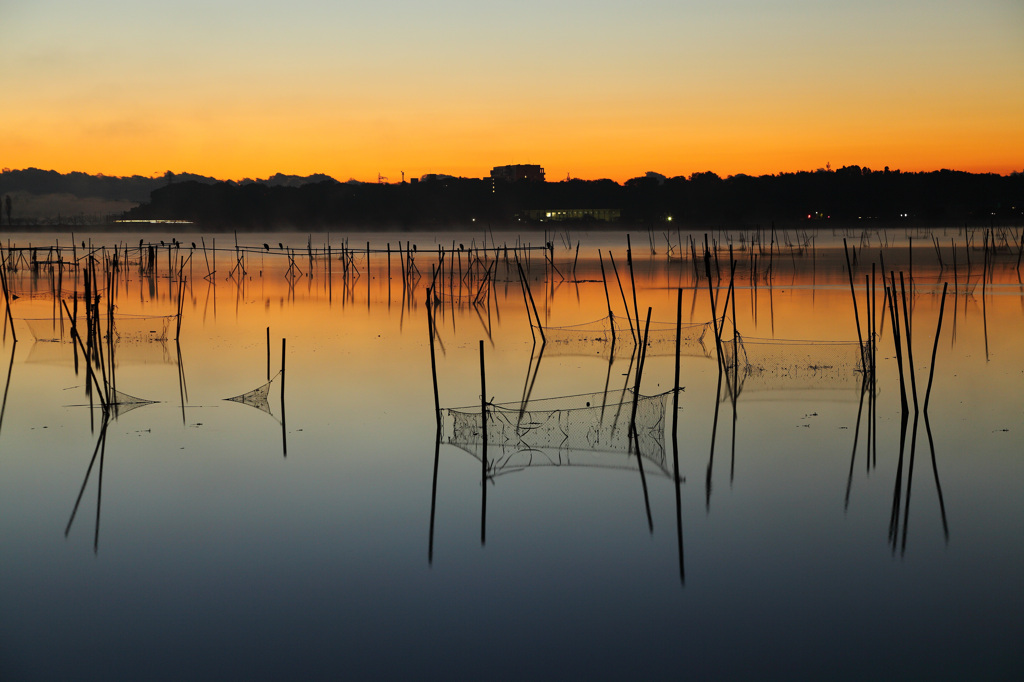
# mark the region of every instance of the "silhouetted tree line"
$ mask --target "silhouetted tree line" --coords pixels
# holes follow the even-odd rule
[[[711,172],[669,178],[653,172],[620,184],[611,180],[500,183],[492,187],[491,179],[443,178],[415,183],[387,184],[340,183],[326,175],[298,176],[278,174],[267,179],[223,182],[200,175],[166,173],[157,177],[118,177],[26,169],[0,172],[0,196],[15,191],[146,202],[126,214],[125,218],[186,218],[212,229],[259,229],[362,226],[384,228],[465,226],[475,220],[497,226],[530,223],[529,210],[618,209],[624,225],[658,224],[670,217],[681,225],[709,226],[820,221],[847,222],[900,219],[922,225],[1024,223],[1024,172],[1005,176],[945,170],[914,174],[849,166],[838,169],[759,176],[737,175],[723,178]]]
[[[192,220],[208,228],[256,229],[361,226],[401,228],[467,225],[473,220],[498,225],[527,223],[527,210],[619,208],[622,224],[662,223],[669,217],[685,225],[733,225],[772,222],[905,220],[919,224],[1024,223],[1024,174],[975,174],[947,170],[919,173],[873,171],[853,165],[832,171],[799,172],[755,177],[739,175],[722,178],[712,172],[669,178],[653,173],[619,184],[611,180],[501,183],[493,187],[490,180],[454,178],[403,184],[344,184],[329,180],[296,186],[222,183],[178,182],[153,190],[149,202],[129,212],[130,218],[172,218]]]
[[[176,174],[170,171],[154,177],[138,176],[116,176],[92,175],[80,172],[73,172],[64,174],[51,170],[29,168],[20,170],[4,169],[0,174],[0,195],[20,191],[35,195],[58,194],[68,194],[83,198],[97,198],[115,201],[122,200],[140,202],[147,201],[154,190],[175,182],[194,182],[213,184],[221,182],[215,178],[189,173]],[[227,184],[241,185],[261,183],[270,186],[299,186],[313,182],[332,180],[328,175],[300,176],[277,174],[264,180],[247,179]]]

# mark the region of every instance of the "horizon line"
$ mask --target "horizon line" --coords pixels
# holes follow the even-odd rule
[[[826,162],[826,166],[813,169],[782,170],[771,173],[752,174],[741,172],[724,175],[712,170],[694,171],[688,174],[670,175],[653,170],[622,180],[606,177],[587,178],[571,176],[555,180],[546,178],[542,182],[555,183],[570,181],[582,181],[586,182],[611,181],[621,185],[629,180],[643,178],[653,174],[669,179],[683,178],[688,180],[695,175],[711,173],[723,179],[741,176],[757,178],[806,173],[833,173],[843,169],[855,167],[873,172],[908,173],[932,173],[945,171],[975,175],[992,175],[1008,177],[1024,173],[1024,168],[1003,173],[995,171],[969,171],[948,167],[916,170],[892,169],[888,166],[876,168],[858,164],[848,164],[834,168]],[[95,177],[122,179],[138,178],[156,180],[165,177],[170,172],[173,176],[190,175],[211,179],[218,182],[239,183],[247,182],[262,183],[278,176],[306,179],[315,176],[323,176],[341,184],[351,183],[399,185],[404,181],[391,181],[379,172],[377,180],[360,180],[353,177],[343,180],[327,172],[317,171],[305,174],[277,171],[263,178],[257,174],[236,178],[223,178],[191,171],[175,171],[167,170],[147,175],[136,173],[125,175],[77,170],[63,171],[29,166],[21,169],[0,168],[0,175],[11,173],[29,171],[53,172],[62,175],[80,174]],[[406,174],[405,182],[433,175],[466,180],[488,180],[490,175],[468,176],[439,172],[428,172],[418,175]],[[547,172],[542,164],[501,164],[506,165],[537,165]]]

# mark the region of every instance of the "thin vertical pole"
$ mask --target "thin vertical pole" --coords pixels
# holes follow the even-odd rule
[[[614,318],[611,307],[606,275],[603,261],[603,257],[599,249],[599,258],[602,275],[602,280],[606,297],[606,302],[608,310],[610,326],[611,326],[612,344],[614,346],[616,338],[615,337],[615,329]]]
[[[10,303],[10,298],[5,269],[6,271],[6,264],[0,264],[0,284],[2,284],[6,307],[7,316],[11,326],[12,338],[16,343],[17,339],[14,327],[14,323]]]
[[[624,306],[628,323],[630,327],[631,334],[635,345],[638,343],[637,334],[632,323],[632,319],[629,313],[629,307],[624,293],[624,289],[622,285],[612,253],[609,253],[611,263],[618,285]],[[637,318],[637,328],[639,325],[639,321]]]
[[[672,438],[673,454],[673,468],[676,509],[678,557],[681,583],[685,584],[685,569],[683,547],[682,522],[681,515],[681,477],[679,473],[678,421],[678,401],[680,374],[680,362],[682,299],[682,288],[678,288],[677,293],[677,317],[675,359],[675,369],[673,399]]]
[[[856,324],[861,353],[863,356],[863,336],[862,336],[854,283],[846,237],[843,240],[850,286],[853,303]]]
[[[482,475],[481,540],[481,544],[485,544],[486,538],[486,507],[487,485],[487,417],[486,407],[487,399],[484,356],[484,341],[480,338],[479,343],[480,369],[481,373],[481,423],[482,449],[481,453]]]
[[[634,305],[634,315],[637,322],[637,326],[639,330],[639,316],[637,304],[636,288],[633,265],[631,255],[630,236],[627,233],[627,262],[629,267],[633,301]]]
[[[673,438],[676,437],[678,422],[678,400],[680,376],[681,321],[682,311],[682,288],[677,289],[677,319],[676,334],[675,357],[675,369],[673,389],[673,415],[672,424]],[[676,462],[676,467],[678,466],[678,462]],[[678,470],[676,474],[678,477]]]
[[[899,316],[896,310],[898,303],[896,299],[895,280],[894,273],[890,270],[890,284],[888,297],[891,326],[893,333],[893,339],[898,367],[901,393],[901,404],[904,415],[908,412],[908,407],[902,357],[901,338],[899,328]]]
[[[932,385],[936,359],[938,343],[941,330],[945,300],[949,282],[945,282],[944,284],[938,319],[937,327],[934,339],[930,370],[923,407],[923,410],[927,413]]]
[[[912,396],[915,409],[915,415],[918,411],[918,399],[916,389],[916,374],[913,361],[912,346],[911,324],[906,294],[903,274],[901,270],[901,277],[900,281],[906,343],[911,382]]]
[[[533,298],[531,289],[528,282],[521,265],[519,265],[520,273],[525,289],[528,295],[531,306],[535,317],[537,321],[538,328],[542,341],[542,345],[546,345],[546,339],[541,321]]]
[[[436,367],[435,346],[435,333],[433,313],[433,301],[432,303],[433,291],[429,287],[426,292],[426,303],[428,319],[428,328],[430,347],[431,368],[432,374],[435,405],[435,413],[438,435],[440,435],[441,427],[441,417]]]

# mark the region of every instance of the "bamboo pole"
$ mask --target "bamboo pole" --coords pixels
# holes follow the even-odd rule
[[[542,345],[546,345],[546,339],[543,328],[532,293],[531,289],[521,265],[520,263],[519,267],[520,271],[520,275],[529,298],[530,303],[535,317],[537,321],[538,328],[542,341]]]
[[[705,272],[706,279],[708,280],[708,286],[713,328],[715,336],[718,360],[720,371],[724,369],[724,360],[722,347],[721,334],[718,323],[715,297],[714,292],[714,286],[712,282],[710,262],[710,254],[705,237],[705,250],[704,254]]]
[[[614,346],[616,340],[615,333],[614,315],[613,315],[610,302],[610,298],[608,290],[606,274],[603,262],[603,257],[599,248],[599,260],[601,269],[602,279],[608,312],[612,338],[612,346]]]
[[[631,252],[630,235],[627,233],[627,262],[629,269],[634,309],[634,315],[639,327],[639,316],[637,304],[636,287]]]
[[[637,332],[634,328],[629,311],[629,307],[624,293],[624,289],[622,285],[612,253],[609,252],[610,261],[619,287],[627,318],[633,340],[635,345],[638,343]],[[637,318],[637,328],[639,324],[639,320]]]
[[[91,378],[98,394],[105,414],[108,410],[107,402],[104,396],[105,394],[98,381],[92,368],[91,364],[88,360],[88,355],[82,346],[82,342],[77,330],[75,319],[71,317],[71,314],[66,303],[62,300],[61,302],[72,326],[72,335],[80,346],[83,357],[87,358],[86,365],[89,377]]]
[[[843,241],[850,287],[854,311],[859,344],[861,351],[863,356],[863,338],[861,330],[856,294],[855,290],[851,263],[846,238],[844,237]]]
[[[938,319],[937,327],[934,340],[928,381],[923,406],[923,411],[927,414],[934,373],[939,337],[941,331],[946,295],[948,287],[948,281],[944,284]]]
[[[0,285],[2,283],[3,293],[5,300],[7,317],[10,323],[12,336],[12,339],[16,342],[17,338],[14,326],[13,316],[11,311],[10,298],[6,273],[6,262],[0,262]]]
[[[429,287],[426,292],[426,303],[428,319],[428,332],[429,336],[431,365],[435,406],[435,413],[438,435],[440,435],[441,427],[441,410],[439,402],[439,395],[436,366],[435,343],[435,331],[433,313],[432,291]]]
[[[903,306],[904,326],[905,330],[907,354],[911,380],[912,395],[915,411],[915,415],[918,411],[918,400],[916,388],[916,374],[913,361],[912,346],[912,336],[910,319],[910,315],[907,303],[903,273],[901,272],[900,284],[901,288],[901,295]]]
[[[893,332],[893,339],[896,357],[898,365],[900,385],[902,410],[905,415],[909,410],[908,406],[903,368],[901,340],[900,333],[899,316],[895,310],[898,306],[895,295],[895,280],[894,273],[890,270],[890,287],[887,286],[891,327]]]

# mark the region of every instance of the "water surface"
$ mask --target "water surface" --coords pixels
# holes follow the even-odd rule
[[[814,341],[808,356],[721,386],[713,331],[681,354],[677,457],[673,457],[671,393],[667,399],[660,452],[587,453],[556,443],[526,455],[492,445],[486,471],[475,449],[437,443],[426,294],[439,246],[463,248],[435,282],[436,374],[441,407],[480,405],[482,340],[488,402],[592,393],[631,397],[637,364],[626,339],[559,345],[557,328],[634,312],[625,234],[379,234],[345,236],[323,234],[238,236],[248,250],[240,267],[233,235],[218,235],[215,274],[209,235],[173,235],[181,249],[156,248],[158,270],[147,275],[133,262],[120,272],[113,298],[126,335],[114,346],[117,390],[153,402],[122,410],[106,424],[86,393],[87,370],[56,315],[50,267],[33,268],[28,252],[9,275],[16,342],[7,323],[0,351],[5,400],[0,440],[0,677],[11,679],[358,677],[498,678],[789,677],[1020,677],[1024,570],[1024,431],[1024,299],[1014,247],[984,258],[981,232],[939,231],[944,268],[928,240],[897,230],[850,234],[862,335],[867,335],[867,278],[876,263],[877,375],[866,391],[857,358],[842,355],[859,338],[840,233],[778,236],[775,249],[718,231],[717,313],[729,288],[729,243],[738,266],[724,334],[769,345],[777,359],[795,353],[779,341]],[[689,261],[689,234],[631,235],[637,311],[657,329],[673,328],[681,288],[683,325],[708,323],[713,316],[703,260]],[[929,410],[902,418],[895,348],[881,281],[881,259],[887,270],[905,274],[916,384],[923,403],[944,283],[948,282]],[[474,262],[486,246],[553,243],[554,268],[537,248],[524,264],[536,308],[553,341],[541,344],[511,255]],[[674,353],[652,343],[642,374],[641,394],[656,395],[674,387]],[[74,235],[78,259],[95,247],[138,246],[139,235]],[[72,235],[12,235],[10,246],[71,245]],[[417,244],[414,274],[404,286],[398,238]],[[80,267],[60,276],[68,307],[84,285]],[[266,405],[225,401],[267,383]],[[330,239],[332,260],[309,260],[307,248],[323,249]],[[137,338],[129,338],[130,315],[147,316]]]

